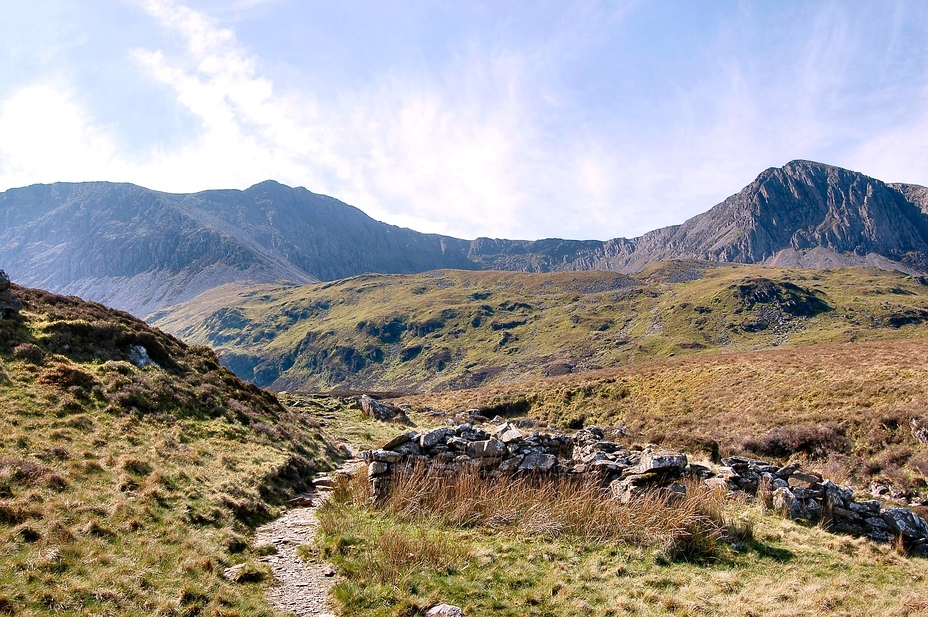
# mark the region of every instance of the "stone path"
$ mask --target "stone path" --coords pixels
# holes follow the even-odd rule
[[[257,529],[254,545],[273,544],[277,553],[261,559],[269,565],[278,584],[269,590],[269,599],[275,608],[300,617],[335,617],[327,598],[328,593],[335,583],[334,570],[330,565],[317,561],[305,561],[297,555],[297,548],[303,545],[312,545],[318,525],[316,510],[328,497],[328,492],[318,492],[301,496],[299,507],[290,508],[280,517]],[[350,460],[334,473],[351,471],[360,463]],[[316,484],[320,490],[328,482],[318,478]]]

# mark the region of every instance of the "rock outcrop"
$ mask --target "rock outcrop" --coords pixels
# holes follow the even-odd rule
[[[0,270],[0,317],[7,317],[19,311],[23,307],[23,303],[12,294],[11,289],[11,282],[5,271]]]
[[[571,434],[524,433],[511,423],[505,422],[487,430],[470,423],[436,428],[423,433],[411,431],[394,438],[381,448],[363,452],[373,500],[388,496],[395,474],[409,473],[418,465],[429,465],[435,472],[453,474],[465,469],[477,469],[491,477],[506,474],[557,474],[589,479],[602,488],[604,495],[628,503],[648,494],[656,493],[672,497],[686,494],[688,482],[700,482],[734,496],[742,495],[761,500],[786,518],[824,524],[833,531],[867,537],[878,542],[888,542],[899,537],[911,554],[928,557],[928,522],[907,508],[885,508],[879,500],[857,501],[851,488],[839,485],[817,474],[802,471],[798,464],[777,465],[769,462],[741,456],[733,456],[722,460],[720,465],[689,462],[686,454],[653,448],[631,449],[607,439],[603,430],[592,425]]]

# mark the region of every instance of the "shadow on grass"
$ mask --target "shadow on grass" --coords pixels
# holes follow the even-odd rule
[[[754,540],[750,540],[743,544],[743,552],[747,552],[755,554],[759,558],[772,560],[781,563],[786,563],[794,560],[795,554],[787,549],[779,548]]]

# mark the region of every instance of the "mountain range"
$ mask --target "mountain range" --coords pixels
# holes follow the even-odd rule
[[[149,319],[167,307],[187,301],[206,291],[228,283],[305,283],[334,280],[369,272],[405,274],[440,269],[525,271],[606,270],[624,273],[640,272],[647,264],[670,258],[814,268],[867,265],[913,273],[928,273],[928,189],[919,185],[889,184],[856,172],[814,162],[799,160],[763,171],[754,182],[721,203],[679,225],[662,228],[632,239],[620,238],[605,241],[550,239],[529,241],[481,238],[469,240],[418,232],[375,221],[360,210],[327,196],[267,181],[243,190],[218,190],[189,194],[169,194],[132,185],[101,182],[37,185],[0,192],[0,263],[16,282],[102,302]]]

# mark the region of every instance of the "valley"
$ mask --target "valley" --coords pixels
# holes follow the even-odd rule
[[[634,274],[659,261],[696,260],[727,264],[755,264],[816,269],[867,266],[916,274],[928,274],[928,217],[924,186],[887,183],[855,171],[810,161],[798,160],[762,171],[754,181],[720,203],[678,225],[653,230],[638,237],[603,240],[458,238],[418,232],[376,221],[358,209],[331,197],[267,180],[244,190],[214,190],[188,194],[164,193],[129,184],[97,182],[36,185],[0,192],[0,264],[19,283],[101,302],[150,321],[170,307],[227,284],[293,284],[338,280],[362,274],[412,274],[443,269],[528,272],[604,271]]]
[[[213,347],[224,363],[244,379],[275,390],[416,392],[450,390],[584,372],[668,358],[780,347],[796,348],[823,343],[901,339],[928,334],[928,287],[921,278],[879,269],[850,268],[816,271],[755,266],[722,266],[709,262],[677,261],[654,264],[631,276],[608,272],[525,273],[446,271],[400,276],[367,275],[334,282],[295,287],[221,287],[156,317],[154,324],[191,342]]]

